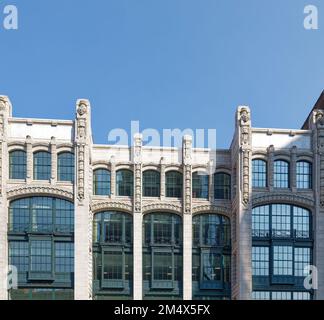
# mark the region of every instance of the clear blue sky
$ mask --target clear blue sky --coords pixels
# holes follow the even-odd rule
[[[130,128],[130,120],[139,120],[143,129],[152,127],[160,130],[164,128],[217,128],[217,147],[228,147],[233,136],[234,114],[237,106],[241,104],[249,105],[253,113],[253,127],[284,127],[299,128],[324,87],[324,0],[117,0],[0,0],[0,93],[10,96],[14,109],[14,116],[68,119],[73,119],[76,98],[87,98],[91,100],[94,139],[96,143],[106,143],[109,130],[113,128]],[[19,11],[19,31],[5,31],[2,26],[3,8],[5,4],[16,4]],[[303,27],[304,7],[309,4],[317,5],[319,12],[319,31],[306,31]]]

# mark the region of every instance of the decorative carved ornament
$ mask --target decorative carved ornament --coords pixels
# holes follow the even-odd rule
[[[205,204],[207,205],[198,205],[193,207],[192,212],[193,214],[206,213],[216,213],[224,215],[228,217],[231,217],[231,209],[230,207],[220,206],[211,205]]]
[[[184,213],[187,214],[191,214],[192,200],[192,137],[190,136],[186,136],[184,137],[183,146],[183,159],[184,167],[183,171],[184,179]]]
[[[91,206],[91,209],[92,213],[96,213],[100,211],[109,210],[125,211],[126,212],[131,213],[134,211],[130,202],[129,203],[118,201],[101,201],[99,202],[93,202]]]
[[[158,202],[154,203],[156,202],[148,204],[143,205],[142,212],[143,210],[143,214],[155,211],[167,211],[174,212],[180,214],[182,214],[182,209],[181,205],[169,203]]]
[[[134,181],[134,211],[137,212],[141,212],[142,202],[142,149],[142,135],[137,133],[134,137],[134,151],[133,149],[134,155]]]
[[[310,197],[295,194],[291,193],[264,193],[266,194],[256,195],[252,197],[252,203],[253,207],[264,204],[271,203],[291,203],[299,205],[304,205],[308,207],[313,207],[315,203],[314,201],[315,200]]]
[[[251,123],[250,118],[251,120],[250,109],[247,107],[240,107],[238,111],[238,120],[240,128],[240,147],[242,155],[242,201],[245,206],[248,206],[250,198],[250,175],[251,149]]]
[[[35,195],[55,196],[68,199],[67,200],[73,201],[74,197],[73,192],[70,191],[62,188],[53,187],[49,186],[21,186],[23,187],[12,188],[7,191],[7,195],[8,199],[11,199],[19,197]]]

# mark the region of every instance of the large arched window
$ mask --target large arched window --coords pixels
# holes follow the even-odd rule
[[[160,172],[153,170],[148,170],[143,172],[143,196],[146,197],[159,197],[160,195]]]
[[[93,239],[93,289],[95,299],[132,299],[133,270],[133,241],[132,230],[133,228],[131,215],[125,213],[108,211],[96,214],[94,218]]]
[[[74,208],[73,203],[62,199],[47,197],[32,197],[12,201],[9,206],[9,226],[8,231],[9,265],[16,266],[18,273],[18,289],[13,289],[9,292],[11,299],[73,299],[74,257]],[[44,290],[44,296],[37,295],[38,290]]]
[[[109,170],[103,169],[98,169],[93,171],[93,194],[96,195],[108,196],[111,192],[111,175]]]
[[[253,239],[252,258],[253,282],[253,295],[255,299],[275,299],[286,296],[290,299],[311,298],[311,293],[305,289],[303,284],[305,277],[304,268],[312,264],[312,252],[313,248],[312,239],[312,223],[311,214],[309,210],[297,206],[286,204],[271,204],[254,208],[252,212],[252,235]],[[301,295],[294,295],[299,291]]]
[[[304,161],[298,161],[296,167],[296,180],[297,188],[302,189],[311,189],[312,187],[312,165],[310,162]]]
[[[169,197],[181,198],[182,196],[183,182],[183,178],[182,173],[175,171],[170,171],[166,173],[166,196]]]
[[[51,153],[43,151],[39,151],[34,153],[33,161],[34,165],[34,180],[50,180],[51,176]]]
[[[193,198],[199,198],[208,199],[209,197],[209,177],[208,175],[197,172],[195,172],[194,174],[193,172],[192,183],[192,192]]]
[[[220,172],[221,173],[216,173],[214,176],[214,195],[215,199],[228,200],[232,199],[231,198],[231,177],[230,175],[226,173]]]
[[[193,262],[192,266],[193,294],[193,299],[230,299],[230,286],[231,254],[230,227],[230,222],[227,217],[215,214],[203,214],[193,217]]]
[[[16,150],[9,153],[9,178],[12,179],[26,179],[26,172],[27,168],[26,163],[26,152],[22,150]]]
[[[259,159],[254,159],[252,162],[252,186],[258,188],[263,188],[267,186],[267,162],[263,160]]]
[[[152,213],[144,216],[143,237],[143,277],[144,299],[182,299],[182,276],[183,272],[182,267],[182,221],[180,217],[174,214],[166,213]]]
[[[116,174],[116,184],[117,196],[132,196],[133,194],[133,172],[129,170],[118,170]]]
[[[277,188],[289,188],[290,186],[290,173],[289,175],[290,167],[289,162],[282,160],[277,160],[275,161],[274,162],[274,187]]]
[[[63,152],[58,154],[58,162],[57,169],[58,177],[58,181],[66,181],[73,182],[74,180],[74,154],[70,152]]]

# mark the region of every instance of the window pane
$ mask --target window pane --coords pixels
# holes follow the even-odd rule
[[[298,161],[296,167],[297,176],[296,178],[297,188],[304,189],[311,189],[312,187],[312,165],[308,162],[302,161]]]
[[[253,275],[256,276],[268,276],[269,274],[269,247],[253,247],[252,250],[252,263]]]
[[[252,299],[255,300],[270,300],[270,292],[268,291],[253,291],[252,294]]]
[[[215,186],[214,184],[215,189],[214,194],[215,199],[222,199],[229,200],[231,197],[231,176],[225,173],[216,173],[214,177],[215,181]]]
[[[169,197],[181,198],[182,196],[183,181],[182,174],[178,172],[174,171],[172,171],[166,173],[166,196]]]
[[[267,165],[266,161],[257,159],[252,161],[252,173],[253,171],[252,178],[252,183],[253,187],[266,187],[267,185]]]
[[[123,278],[123,256],[122,252],[104,252],[104,279],[107,280],[122,280]]]
[[[17,151],[10,152],[9,157],[9,175],[10,179],[26,179],[26,168],[27,170],[26,161],[26,152],[24,151],[19,151],[21,150]]]
[[[146,197],[159,197],[160,195],[160,174],[158,171],[148,170],[143,173],[143,196]]]
[[[29,249],[28,242],[26,241],[10,241],[9,244],[9,264],[14,266],[17,268],[18,272],[27,272],[29,269]]]
[[[37,152],[35,153],[34,154],[34,180],[50,180],[51,176],[51,154],[48,152]]]
[[[121,170],[119,171],[118,171],[116,176],[117,190],[117,196],[132,196],[133,194],[133,172],[128,170]]]
[[[289,188],[289,163],[285,161],[279,160],[278,160],[274,162],[274,187],[277,188]]]
[[[55,243],[55,271],[59,273],[73,273],[74,271],[74,244],[69,242],[59,242]]]
[[[193,174],[192,189],[192,194],[193,198],[199,198],[208,199],[209,197],[209,177],[208,175],[204,175],[197,172]]]
[[[154,264],[153,268],[154,272],[154,280],[172,280],[172,254],[170,253],[155,253],[154,256]]]
[[[69,152],[63,152],[65,153],[60,153],[58,156],[58,180],[61,181],[68,181],[73,182],[74,180],[74,154]]]
[[[310,213],[308,210],[298,207],[293,207],[293,220],[294,236],[297,238],[309,238],[310,236]]]
[[[106,196],[110,195],[111,191],[111,176],[110,171],[103,169],[98,169],[93,172],[93,191],[94,195],[101,195]]]
[[[269,235],[270,230],[269,221],[269,206],[261,206],[253,209],[252,214],[252,236],[255,237],[268,237]]]
[[[40,272],[51,272],[52,270],[52,242],[49,240],[33,240],[29,242],[31,243],[31,271]]]
[[[290,205],[280,204],[276,204],[272,205],[272,236],[274,237],[283,238],[287,238],[291,237],[291,207]]]
[[[55,204],[55,230],[59,232],[70,232],[68,233],[74,232],[74,208],[73,203],[70,202],[65,200],[60,199],[56,199]]]
[[[310,265],[311,263],[311,255],[310,257],[311,252],[310,248],[295,248],[295,252],[294,261],[295,262],[294,266],[295,276],[302,277],[303,277],[307,276],[307,272],[305,275],[304,271],[305,267]]]
[[[291,246],[274,246],[273,249],[274,252],[273,257],[273,274],[276,275],[286,275],[284,276],[290,275],[288,276],[293,275],[293,251]]]
[[[203,280],[206,281],[221,281],[222,273],[222,258],[220,254],[213,253],[209,252],[210,253],[204,253],[202,257],[203,259]]]

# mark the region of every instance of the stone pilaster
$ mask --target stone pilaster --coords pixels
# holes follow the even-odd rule
[[[240,182],[238,213],[237,218],[239,222],[238,233],[237,268],[238,292],[236,298],[240,300],[247,300],[251,299],[252,289],[252,264],[251,260],[252,242],[252,218],[251,195],[251,157],[252,153],[251,138],[251,118],[250,109],[247,107],[243,106],[238,108],[237,115],[237,129],[239,133],[239,160],[240,164],[238,173]]]
[[[183,150],[182,148],[183,156],[183,222],[183,300],[192,300],[192,136],[184,136],[183,143]]]
[[[314,264],[318,271],[318,288],[315,292],[315,300],[324,300],[324,110],[317,110],[313,112],[312,125],[314,141],[314,163],[313,167],[314,173],[314,183],[315,205],[316,203],[315,211],[313,215],[314,219],[314,233],[315,238],[314,245]]]
[[[268,169],[267,167],[268,173],[268,187],[270,192],[272,192],[274,187],[274,180],[273,176],[274,172],[274,146],[272,145],[270,146],[269,146],[267,150],[268,154]]]
[[[0,96],[0,300],[4,300],[8,299],[8,279],[7,277],[9,268],[8,263],[8,247],[7,234],[8,216],[7,195],[7,191],[6,182],[8,178],[8,162],[7,137],[7,133],[8,119],[11,115],[11,104],[9,98],[4,96]]]
[[[75,300],[88,300],[92,298],[91,286],[92,280],[92,272],[91,268],[92,260],[91,232],[89,235],[89,229],[92,228],[92,220],[89,213],[90,209],[90,196],[91,192],[90,187],[92,184],[90,180],[90,158],[91,136],[91,116],[90,103],[86,100],[78,100],[76,108],[75,135],[76,161],[75,204]]]
[[[165,175],[166,165],[165,160],[162,156],[160,163],[160,200],[164,200],[166,195],[165,182]]]
[[[132,154],[134,169],[134,194],[133,217],[133,254],[134,264],[133,276],[134,274],[133,282],[134,290],[133,294],[134,296],[134,300],[142,300],[143,294],[143,279],[142,272],[143,274],[142,259],[142,226],[143,222],[142,207],[142,135],[137,133],[134,137],[134,145],[132,149]]]
[[[208,164],[209,180],[209,201],[212,203],[214,200],[214,173],[215,173],[213,169],[214,167],[212,159]]]
[[[116,194],[116,165],[115,158],[113,155],[110,160],[110,164],[111,180],[111,197],[112,199],[115,198]]]
[[[298,147],[294,146],[291,148],[290,165],[290,186],[292,190],[293,193],[297,192],[296,175],[296,170],[297,152],[297,148]]]
[[[29,185],[33,179],[33,163],[32,138],[29,136],[27,136],[26,139],[26,162],[27,168],[26,181]]]
[[[57,181],[57,150],[56,141],[55,137],[52,137],[51,140],[51,146],[50,144],[51,152],[51,184],[55,184]]]

